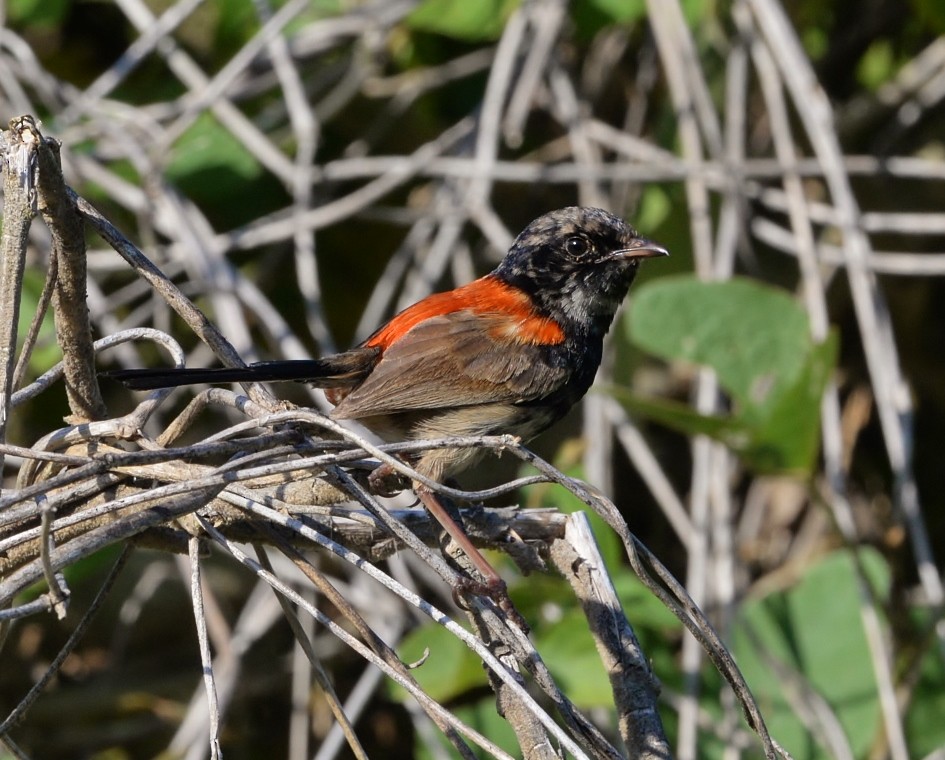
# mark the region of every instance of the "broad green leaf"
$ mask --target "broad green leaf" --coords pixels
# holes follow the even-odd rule
[[[470,42],[498,39],[508,17],[519,4],[521,0],[477,0],[473,2],[466,0],[424,0],[407,18],[407,26],[417,30],[430,32]]]
[[[243,179],[253,179],[261,173],[261,167],[256,160],[234,136],[220,125],[212,115],[206,114],[198,118],[194,123],[180,138],[174,146],[172,159],[168,165],[167,172],[170,177],[178,181],[185,178],[191,178],[202,173],[224,170]]]
[[[430,652],[422,664],[410,672],[433,699],[439,702],[448,701],[476,687],[485,685],[487,681],[480,660],[459,640],[442,626],[430,624],[418,629],[405,638],[397,648],[399,657],[406,663],[417,662],[423,658],[425,649]],[[400,686],[393,686],[397,699],[407,699],[407,694]]]
[[[931,635],[926,638],[924,655],[921,660],[918,683],[914,687],[905,721],[907,738],[909,742],[910,757],[922,758],[929,756],[936,750],[945,746],[945,721],[941,720],[945,712],[945,665],[942,660],[936,637]],[[915,616],[921,618],[916,627],[920,630],[931,631],[935,623],[932,617],[935,613],[925,609],[918,609]]]
[[[743,424],[736,419],[717,415],[702,415],[686,404],[670,400],[644,397],[622,387],[610,386],[603,388],[612,395],[630,412],[646,417],[675,430],[692,435],[705,435],[721,441],[736,451],[744,452],[750,442]]]
[[[761,707],[770,732],[798,760],[824,760],[834,756],[828,748],[820,746],[798,715],[799,706],[811,703],[808,695],[798,692],[796,684],[805,683],[824,699],[834,713],[855,756],[865,758],[881,727],[879,699],[860,613],[856,563],[851,551],[835,551],[808,570],[794,587],[744,604],[733,631],[733,653]],[[889,567],[879,553],[867,548],[859,552],[859,563],[881,601],[887,595],[891,578]]]
[[[883,39],[874,42],[863,55],[857,66],[857,79],[868,90],[875,91],[882,85],[894,77],[896,70],[896,63],[894,53],[889,40]]]
[[[685,360],[712,367],[718,375],[720,382],[733,397],[759,413],[768,405],[774,403],[782,389],[793,384],[804,368],[798,358],[808,353],[810,342],[806,315],[786,293],[741,278],[725,282],[703,282],[690,275],[663,278],[639,289],[632,300],[629,318],[631,338],[643,349],[669,360]]]
[[[628,312],[630,336],[634,344],[662,358],[705,365],[716,371],[722,389],[731,396],[734,405],[730,415],[705,417],[668,401],[648,401],[622,393],[620,397],[629,410],[643,414],[688,434],[707,434],[725,443],[741,455],[748,466],[763,472],[808,472],[813,465],[819,440],[819,402],[836,360],[836,340],[832,338],[819,345],[811,340],[806,312],[786,293],[745,279],[708,283],[684,274],[644,284],[635,294]]]
[[[9,21],[26,26],[45,27],[56,27],[64,21],[70,9],[70,0],[9,0],[8,7]]]
[[[823,393],[837,360],[838,340],[833,333],[821,344],[812,344],[801,374],[791,386],[784,389],[767,411],[767,416],[755,426],[749,447],[744,454],[747,462],[755,469],[762,472],[809,472],[815,463],[820,441],[820,406]]]
[[[612,707],[614,699],[609,680],[581,609],[576,606],[570,610],[553,626],[546,626],[542,634],[534,636],[535,644],[563,692],[579,707]]]
[[[643,18],[646,13],[646,5],[644,0],[584,0],[575,4],[574,12],[579,12],[582,5],[592,6],[606,17],[612,23],[629,23]]]

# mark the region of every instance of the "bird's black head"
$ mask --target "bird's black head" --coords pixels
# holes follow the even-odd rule
[[[531,296],[538,311],[583,334],[603,335],[609,328],[617,309],[627,293],[643,258],[668,255],[664,248],[641,237],[629,224],[601,208],[567,207],[546,214],[531,222],[515,240],[507,255],[494,272],[496,277],[523,290]]]

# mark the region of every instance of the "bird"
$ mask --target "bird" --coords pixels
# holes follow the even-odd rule
[[[669,255],[664,247],[640,235],[628,222],[601,208],[571,206],[548,212],[529,223],[513,242],[507,254],[493,271],[453,290],[432,294],[403,309],[353,349],[318,359],[258,362],[244,367],[113,370],[107,374],[135,391],[193,384],[268,381],[301,381],[324,389],[335,420],[356,420],[384,439],[392,441],[512,434],[527,442],[561,418],[589,389],[601,364],[604,338],[644,259]],[[463,550],[484,578],[472,587],[492,596],[505,594],[505,583],[449,514],[433,490],[419,482],[412,483],[417,497]],[[439,484],[474,464],[484,451],[476,448],[445,447],[423,451],[409,460],[416,472]]]

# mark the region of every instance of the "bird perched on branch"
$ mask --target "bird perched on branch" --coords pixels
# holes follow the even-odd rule
[[[301,381],[325,389],[335,419],[356,419],[388,441],[505,434],[531,439],[561,417],[588,391],[602,359],[602,341],[644,258],[668,255],[664,248],[640,236],[632,227],[614,215],[598,208],[568,207],[545,214],[529,224],[515,240],[503,261],[488,275],[450,291],[431,295],[400,312],[354,349],[320,359],[260,362],[246,367],[119,370],[107,373],[132,389],[151,389],[199,383]],[[504,583],[427,486],[413,484],[419,499],[459,544],[485,578],[487,592],[504,592]],[[417,471],[437,483],[471,465],[482,449],[442,448],[420,453],[410,462]]]

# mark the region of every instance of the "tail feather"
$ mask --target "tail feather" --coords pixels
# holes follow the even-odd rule
[[[100,373],[104,376],[118,381],[131,390],[148,390],[206,383],[211,384],[261,382],[282,382],[286,381],[307,382],[322,388],[339,388],[352,387],[361,381],[371,370],[379,353],[377,348],[358,348],[322,359],[270,361],[255,363],[244,367],[192,368],[154,368],[113,370]]]

